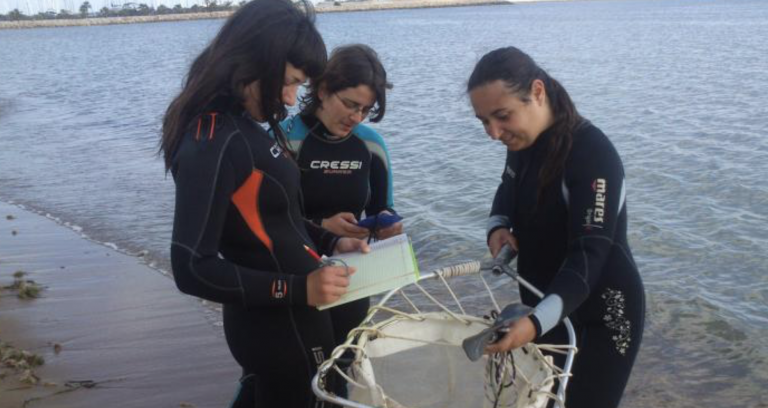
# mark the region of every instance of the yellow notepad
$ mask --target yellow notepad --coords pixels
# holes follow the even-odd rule
[[[341,260],[351,267],[355,267],[356,271],[350,278],[350,284],[345,294],[337,302],[317,307],[322,310],[388,291],[417,281],[419,277],[418,264],[410,240],[405,233],[397,236],[371,244],[369,253],[365,254],[359,253],[352,253],[336,255],[329,259],[334,260]]]

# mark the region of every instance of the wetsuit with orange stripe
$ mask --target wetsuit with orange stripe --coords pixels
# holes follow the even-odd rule
[[[300,202],[300,172],[295,163],[260,125],[243,115],[219,113],[205,115],[190,128],[175,153],[171,170],[176,184],[176,200],[171,257],[175,282],[182,292],[223,304],[226,340],[234,357],[243,368],[242,387],[235,399],[234,406],[265,407],[318,407],[310,388],[310,381],[318,365],[332,350],[335,343],[330,315],[307,305],[307,275],[320,266],[305,249],[304,244],[323,254],[331,254],[338,237],[303,219]]]

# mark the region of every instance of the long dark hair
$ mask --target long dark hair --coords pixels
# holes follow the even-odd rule
[[[518,96],[523,102],[530,103],[530,96],[534,80],[541,80],[544,84],[549,103],[553,116],[553,123],[547,131],[553,132],[547,147],[546,157],[539,173],[538,201],[541,201],[543,189],[557,179],[563,171],[567,157],[572,145],[574,130],[582,120],[575,107],[569,95],[562,85],[536,64],[530,56],[515,47],[507,47],[494,50],[484,55],[476,65],[469,79],[467,87],[467,93],[480,86],[499,80],[503,81],[513,95]]]
[[[285,147],[285,137],[277,124],[288,115],[281,99],[287,62],[301,70],[310,78],[315,78],[323,71],[327,58],[327,52],[322,38],[314,26],[314,12],[310,3],[303,1],[304,12],[288,0],[254,0],[244,5],[227,20],[217,35],[194,61],[184,82],[182,90],[169,106],[163,120],[160,148],[165,160],[166,169],[170,168],[173,155],[183,135],[195,117],[209,111],[242,112],[244,100],[243,88],[258,79],[260,86],[260,102],[264,116],[280,142]]]
[[[302,112],[314,114],[322,103],[318,95],[322,86],[329,95],[345,89],[365,85],[369,86],[375,95],[375,106],[371,113],[370,122],[377,122],[382,120],[386,111],[386,90],[392,88],[392,84],[387,81],[387,74],[375,51],[367,45],[359,44],[353,44],[336,48],[332,52],[325,70],[320,77],[310,82],[309,92],[302,99]]]

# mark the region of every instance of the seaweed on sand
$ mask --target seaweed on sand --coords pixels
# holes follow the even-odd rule
[[[0,376],[5,377],[10,373],[19,375],[18,380],[23,383],[29,385],[35,385],[39,383],[40,379],[34,372],[34,368],[41,366],[45,363],[43,357],[25,350],[18,349],[7,343],[0,341]]]
[[[17,271],[13,274],[14,280],[13,284],[3,287],[6,289],[17,292],[17,296],[21,299],[31,299],[40,297],[40,294],[43,288],[33,280],[30,280],[23,278],[28,274],[23,271]]]

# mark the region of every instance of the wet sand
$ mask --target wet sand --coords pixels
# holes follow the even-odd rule
[[[0,367],[0,408],[35,407],[66,408],[73,407],[225,407],[236,389],[239,369],[227,349],[222,329],[213,325],[206,316],[207,310],[200,302],[177,291],[171,279],[141,263],[140,259],[126,255],[80,237],[77,233],[46,218],[0,202],[0,286],[11,285],[14,271],[24,270],[27,278],[45,287],[39,299],[23,300],[8,290],[0,290],[0,341],[43,356],[46,364],[34,370],[42,382],[56,385],[26,386],[18,381],[18,375]],[[62,346],[59,353],[54,352],[54,344]],[[89,388],[77,384],[96,385]],[[16,217],[8,221],[7,214]]]

